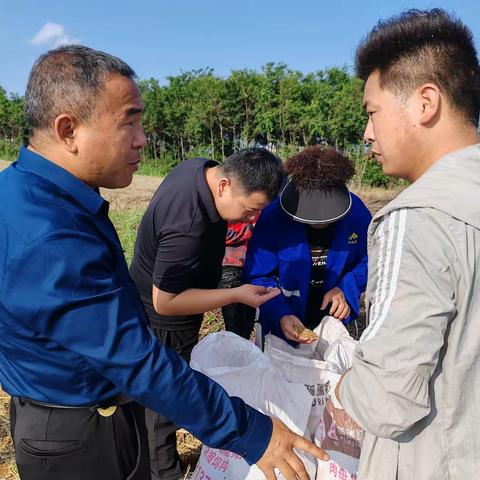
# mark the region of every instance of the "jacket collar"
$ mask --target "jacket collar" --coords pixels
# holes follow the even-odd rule
[[[64,191],[93,215],[97,214],[101,207],[107,203],[96,190],[91,188],[66,170],[38,154],[22,146],[19,155],[17,165],[19,169],[33,173],[53,183]]]

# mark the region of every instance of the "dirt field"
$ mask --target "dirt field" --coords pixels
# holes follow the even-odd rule
[[[136,208],[145,208],[153,194],[161,182],[161,178],[136,175],[131,185],[125,189],[115,190],[102,189],[102,194],[110,203],[110,211],[126,210]],[[13,453],[9,430],[8,403],[9,397],[0,390],[0,480],[14,480],[18,479],[13,458]],[[179,451],[184,462],[190,470],[194,469],[201,447],[200,442],[187,432],[181,430],[177,435],[179,443]],[[397,195],[398,191],[375,189],[365,189],[357,192],[370,210],[374,213]],[[221,313],[217,311],[209,315],[204,323],[202,330],[203,335],[213,331],[217,331],[223,327]],[[0,161],[0,171],[10,163]],[[359,320],[361,330],[363,326],[364,317],[363,314]],[[355,329],[351,328],[350,333],[355,336]]]

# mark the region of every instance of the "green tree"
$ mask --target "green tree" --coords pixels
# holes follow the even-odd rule
[[[255,128],[255,113],[258,94],[262,80],[262,75],[252,70],[245,69],[234,71],[227,80],[227,89],[231,103],[238,105],[235,107],[230,106],[230,112],[234,115],[231,119],[234,149],[238,146],[242,148],[252,144],[254,142]],[[236,141],[239,137],[239,142]]]
[[[151,78],[152,79],[140,81],[139,86],[145,106],[144,113],[142,119],[142,124],[148,141],[146,149],[148,157],[158,158],[164,153],[165,147],[163,133],[165,129],[165,117],[164,112],[165,108],[164,104],[165,100],[164,90],[159,85],[158,80]]]
[[[25,131],[25,120],[23,110],[23,98],[17,95],[12,95],[8,97],[4,89],[0,87],[0,158],[12,160],[18,155],[19,148],[22,144]]]

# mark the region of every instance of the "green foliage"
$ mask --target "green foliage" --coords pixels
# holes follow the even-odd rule
[[[18,155],[21,145],[20,143],[10,141],[9,139],[4,138],[0,138],[0,160],[15,161]]]
[[[363,177],[363,183],[370,186],[375,187],[387,187],[391,184],[391,179],[383,174],[382,168],[380,164],[376,161],[366,162],[366,166]]]
[[[221,161],[235,151],[251,146],[266,146],[283,159],[307,146],[318,144],[331,145],[353,154],[357,169],[355,183],[376,186],[392,185],[392,181],[383,175],[378,165],[366,163],[362,138],[366,117],[362,106],[363,82],[350,74],[347,68],[332,68],[305,74],[288,68],[285,63],[267,63],[260,72],[248,69],[235,70],[226,78],[219,77],[209,68],[189,71],[169,78],[164,86],[152,78],[138,82],[145,105],[145,110],[142,122],[147,139],[139,174],[164,175],[174,166],[186,158],[201,156]],[[13,95],[9,96],[0,87],[0,158],[15,160],[24,133],[23,98]]]
[[[163,177],[176,165],[180,162],[179,158],[168,153],[165,153],[162,157],[158,158],[150,158],[143,156],[138,172],[139,175],[158,176]]]
[[[117,231],[128,265],[130,265],[133,255],[134,246],[137,233],[140,222],[144,213],[144,209],[135,209],[123,211],[111,211],[109,215]]]
[[[146,157],[160,159],[163,164],[173,165],[186,158],[201,154],[220,161],[238,149],[250,146],[266,146],[277,152],[296,151],[304,146],[321,143],[328,144],[343,148],[350,144],[356,144],[361,140],[366,118],[362,107],[363,83],[351,75],[346,68],[336,68],[306,74],[289,69],[284,63],[268,63],[258,72],[247,69],[233,71],[227,78],[217,77],[212,69],[207,68],[185,72],[178,76],[168,78],[168,83],[162,87],[155,78],[138,82],[145,105],[143,124],[148,140]]]
[[[15,160],[22,144],[25,128],[25,122],[23,112],[23,99],[16,95],[7,96],[6,92],[0,87],[0,159],[5,160]]]

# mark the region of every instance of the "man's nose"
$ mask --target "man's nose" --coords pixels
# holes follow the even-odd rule
[[[141,128],[135,137],[134,142],[134,148],[144,148],[147,143],[147,139],[145,134],[143,128]]]
[[[364,141],[368,144],[369,144],[373,143],[374,139],[374,135],[372,123],[370,117],[365,128],[363,138],[364,136]]]

